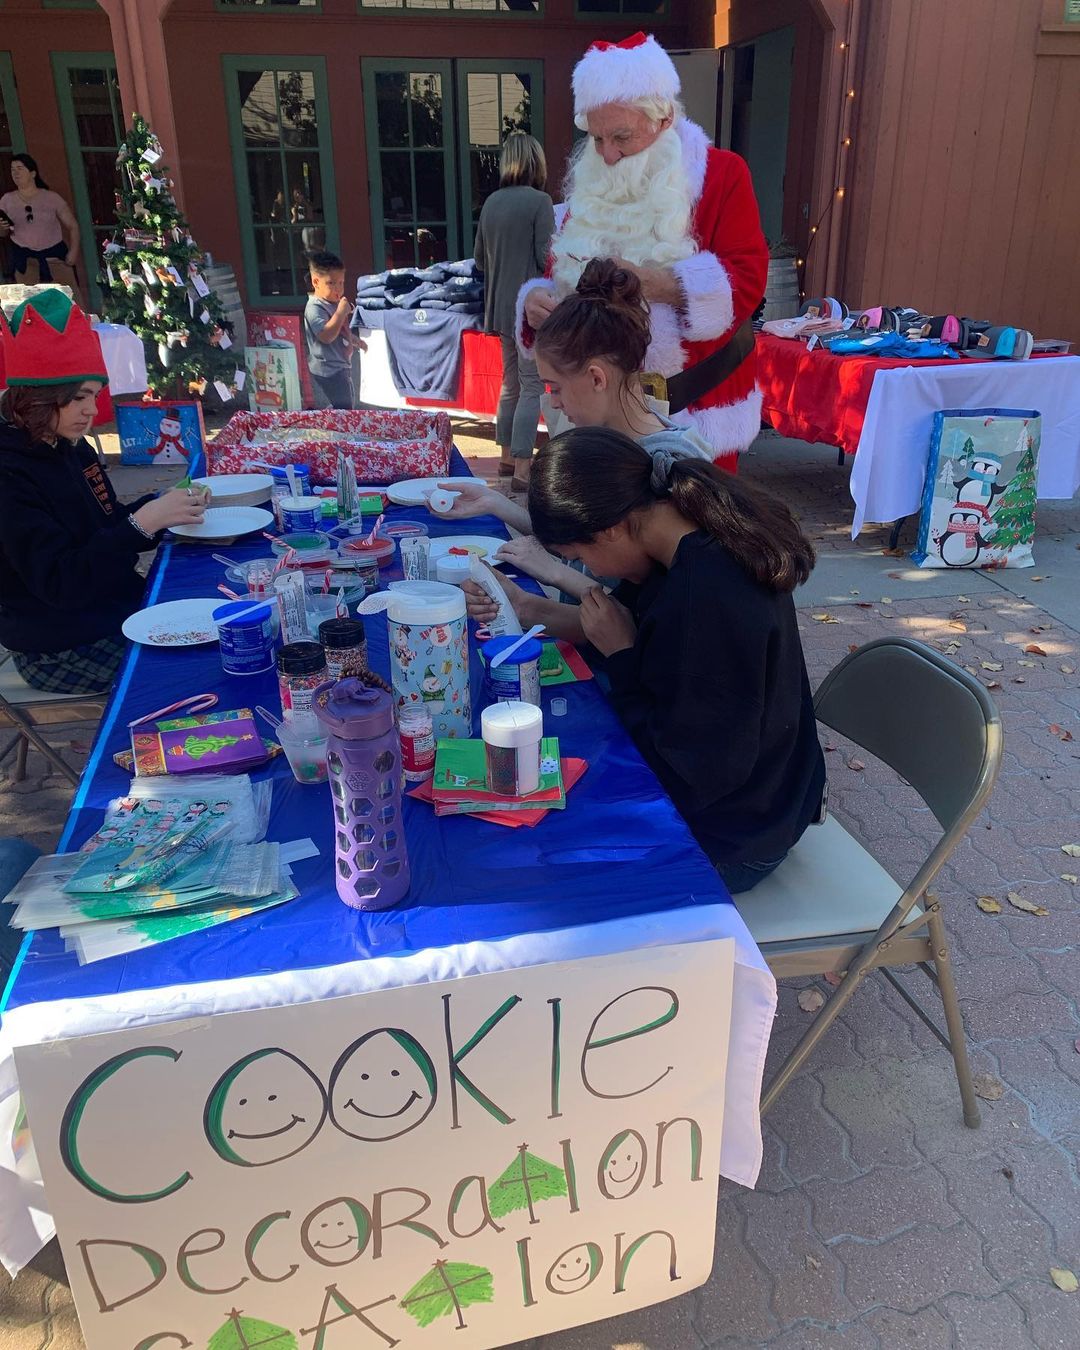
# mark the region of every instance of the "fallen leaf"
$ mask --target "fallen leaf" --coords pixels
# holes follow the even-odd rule
[[[993,671],[1001,671],[1003,668],[1003,663],[984,661],[980,662],[982,669]]]
[[[1068,675],[1075,673],[1074,667],[1063,663],[1059,668],[1062,673]]]
[[[1072,732],[1066,729],[1059,738],[1063,742],[1070,742],[1074,740]]]
[[[821,1261],[811,1254],[807,1253],[804,1259],[806,1268],[812,1270],[818,1270],[821,1266]]]
[[[970,603],[969,597],[962,595],[958,595],[956,598],[959,603]]]
[[[853,589],[848,592],[852,595],[859,595],[861,591],[854,589]]]
[[[1046,651],[1037,644],[1033,643],[1026,645],[1024,649],[1025,653],[1044,657],[1047,655]]]
[[[887,578],[898,580],[903,580],[903,573],[894,570],[887,572]]]
[[[999,914],[1003,911],[1000,904],[993,896],[979,896],[976,901],[977,907],[985,913],[992,914]]]
[[[835,752],[838,748],[834,745],[828,744],[823,747],[824,752],[827,753]]]
[[[1008,1167],[1003,1167],[1001,1170],[1001,1174],[1006,1180],[1011,1181],[1014,1179],[1014,1173],[1012,1169]]]
[[[1073,844],[1072,843],[1061,846],[1061,851],[1072,857],[1080,858],[1080,844]]]
[[[1029,628],[1029,632],[1037,634],[1043,632],[1050,631],[1050,625],[1036,625]]]
[[[1025,899],[1015,892],[1008,892],[1007,899],[1010,905],[1019,911],[1045,917],[1049,914],[1049,910],[1030,901]]]
[[[824,975],[824,978],[829,985],[833,987],[838,987],[842,982],[846,975],[846,971],[842,972],[829,972]]]
[[[854,771],[863,771],[865,768],[865,764],[857,758],[853,757],[847,761],[847,767]]]
[[[827,612],[812,614],[811,618],[815,621],[821,623],[839,623],[839,620]]]
[[[1013,677],[1012,682],[1017,683],[1025,683],[1026,681],[1025,677],[1021,676],[1016,676],[1018,677]]]
[[[1005,1088],[999,1079],[987,1072],[973,1075],[973,1085],[975,1094],[985,1101],[996,1101],[1002,1098]]]
[[[815,1013],[823,1007],[826,1000],[822,992],[812,986],[801,991],[798,996],[798,1005],[804,1012]]]
[[[853,653],[858,650],[858,644],[854,643],[850,643],[848,649],[849,653]]]
[[[963,669],[974,676],[978,673],[975,668],[969,665],[964,665]]]
[[[1073,874],[1068,873],[1064,874],[1060,874],[1062,880],[1071,885],[1076,885],[1080,884],[1080,876]]]
[[[1061,728],[1059,724],[1049,724],[1048,729],[1050,733],[1056,736],[1061,733]]]
[[[1080,1287],[1080,1283],[1074,1273],[1066,1268],[1050,1268],[1050,1276],[1055,1286],[1063,1292],[1070,1293],[1076,1292]]]
[[[856,602],[856,607],[867,609],[872,609],[873,607],[872,602]]]
[[[891,597],[886,596],[882,596],[880,602],[882,604],[887,605],[891,605],[893,602]]]
[[[987,689],[992,691],[1001,689],[1002,687],[1001,682],[994,680],[986,681],[985,686]]]
[[[1030,576],[1029,580],[1035,582],[1041,582],[1048,578],[1044,576],[1040,575]]]

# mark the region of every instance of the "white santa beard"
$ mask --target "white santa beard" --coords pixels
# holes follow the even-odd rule
[[[692,256],[698,250],[690,232],[693,203],[691,186],[683,165],[681,141],[673,128],[666,129],[648,149],[607,166],[590,139],[584,142],[572,165],[565,190],[570,214],[552,243],[553,276],[559,296],[573,290],[588,259],[614,256],[636,264],[665,266]]]

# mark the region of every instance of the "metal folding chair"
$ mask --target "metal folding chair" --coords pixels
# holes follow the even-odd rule
[[[16,734],[0,752],[0,764],[6,761],[12,752],[16,752],[15,780],[20,782],[25,778],[28,749],[31,745],[74,785],[78,785],[80,775],[49,743],[41,732],[42,728],[81,722],[96,722],[100,719],[109,696],[109,690],[83,695],[46,693],[32,688],[19,675],[8,652],[0,656],[0,728],[14,730]]]
[[[902,888],[834,818],[807,831],[777,872],[735,901],[770,968],[778,978],[847,971],[843,979],[762,1094],[761,1112],[768,1110],[872,970],[878,970],[952,1054],[967,1126],[977,1127],[979,1118],[940,900],[926,891],[989,797],[1001,761],[1002,735],[1000,716],[983,686],[926,644],[892,637],[870,642],[845,658],[824,680],[815,697],[816,718],[892,768],[917,791],[944,832],[910,882]],[[935,986],[942,1002],[946,1026],[943,1031],[889,967],[917,964]]]

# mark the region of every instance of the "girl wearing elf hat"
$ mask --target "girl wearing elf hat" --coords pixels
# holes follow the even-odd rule
[[[9,325],[0,314],[0,327],[7,386],[0,403],[0,643],[10,651],[20,676],[36,689],[61,693],[92,693],[109,688],[123,656],[122,622],[141,605],[144,581],[135,568],[140,553],[154,549],[164,528],[202,519],[205,497],[199,490],[174,490],[122,506],[85,437],[94,420],[97,395],[108,379],[99,341],[84,313],[57,288],[31,297],[15,310]]]

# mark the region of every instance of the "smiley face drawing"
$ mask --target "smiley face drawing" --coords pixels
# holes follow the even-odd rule
[[[241,1058],[222,1075],[208,1096],[204,1114],[204,1132],[213,1149],[227,1162],[246,1167],[265,1166],[296,1154],[317,1136],[327,1116],[327,1097],[319,1080],[305,1064],[291,1053],[277,1048],[264,1048]]]
[[[603,1265],[603,1254],[601,1248],[593,1242],[585,1242],[568,1249],[552,1263],[545,1278],[546,1287],[554,1294],[573,1294],[589,1286],[598,1276]]]
[[[647,1162],[647,1148],[643,1138],[636,1130],[626,1130],[614,1136],[601,1158],[597,1171],[597,1184],[602,1194],[607,1198],[619,1200],[627,1198],[635,1193],[645,1178]]]
[[[399,1137],[419,1125],[434,1108],[437,1095],[437,1082],[433,1062],[419,1042],[407,1032],[394,1028],[380,1028],[365,1035],[346,1048],[335,1065],[329,1080],[330,1118],[338,1129],[353,1138],[370,1141],[383,1141]]]
[[[325,1203],[308,1215],[301,1228],[301,1245],[308,1256],[325,1266],[343,1266],[355,1260],[365,1251],[371,1233],[371,1218],[365,1206],[350,1197],[341,1197]]]

